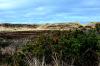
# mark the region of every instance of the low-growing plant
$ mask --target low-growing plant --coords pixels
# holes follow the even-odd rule
[[[36,37],[38,38],[35,38],[31,41],[30,41],[26,44],[24,46],[20,47],[20,50],[17,50],[15,54],[9,57],[10,59],[9,63],[10,62],[13,62],[9,64],[12,66],[98,66],[98,61],[99,61],[98,57],[100,52],[99,53],[100,49],[99,47],[100,45],[99,40],[95,31],[94,30],[90,30],[87,32],[80,30],[76,29],[78,30],[73,30],[65,31],[67,30],[61,31],[59,30],[49,31],[45,33],[41,33]]]

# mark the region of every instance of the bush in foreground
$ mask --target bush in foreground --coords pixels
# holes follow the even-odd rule
[[[99,61],[98,59],[99,55],[98,55],[100,48],[99,49],[100,44],[96,34],[93,30],[91,30],[87,32],[79,30],[70,31],[72,30],[68,31],[50,31],[46,33],[42,34],[42,33],[36,38],[32,41],[28,42],[25,46],[21,47],[20,48],[14,55],[10,57],[10,62],[13,62],[11,63],[10,64],[10,65],[15,66],[98,66]]]

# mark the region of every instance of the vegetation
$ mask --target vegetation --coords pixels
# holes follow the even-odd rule
[[[12,54],[11,55],[9,54],[4,57],[2,61],[1,59],[0,62],[1,66],[5,66],[2,64],[6,64],[6,66],[99,66],[100,62],[100,36],[99,29],[98,25],[96,25],[96,29],[82,30],[78,29],[72,30],[62,30],[64,31],[56,30],[52,30],[45,32],[41,33],[41,32],[37,35],[38,36],[30,41],[29,41],[25,44],[21,46],[16,48],[16,51]],[[4,48],[10,44],[10,42],[5,38],[0,38],[0,51],[3,47]],[[0,53],[1,57],[3,57],[2,50]],[[3,62],[4,61],[6,62]]]
[[[96,29],[100,34],[100,23],[96,23]]]
[[[1,50],[2,49],[10,45],[11,43],[5,38],[0,38],[0,65],[6,63],[6,58],[7,60],[8,56],[7,54],[3,54]]]

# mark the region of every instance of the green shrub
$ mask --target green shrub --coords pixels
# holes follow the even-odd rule
[[[27,57],[31,59],[33,58],[37,58],[35,59],[39,60],[40,64],[42,65],[42,64],[46,65],[51,64],[52,66],[56,65],[54,66],[64,66],[68,65],[73,66],[71,65],[78,66],[97,66],[98,58],[98,54],[97,54],[100,50],[99,45],[100,47],[99,39],[98,41],[97,34],[93,31],[91,30],[87,32],[80,30],[74,30],[66,31],[62,31],[56,30],[58,31],[48,31],[45,33],[41,33],[36,37],[38,38],[34,38],[33,41],[28,42],[26,45],[21,48],[20,47],[20,52],[17,52],[10,58],[13,63],[15,63],[14,60],[17,60],[16,63],[17,66],[25,66],[25,65],[29,66],[30,65],[26,63],[22,60],[26,60]]]
[[[96,23],[96,29],[100,34],[100,23]]]

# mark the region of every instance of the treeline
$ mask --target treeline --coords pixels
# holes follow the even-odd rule
[[[2,23],[4,24],[0,24],[0,26],[7,27],[13,27],[11,28],[15,27],[17,28],[20,27],[24,27],[35,28],[39,26],[40,25],[34,24],[14,24],[6,23]]]

